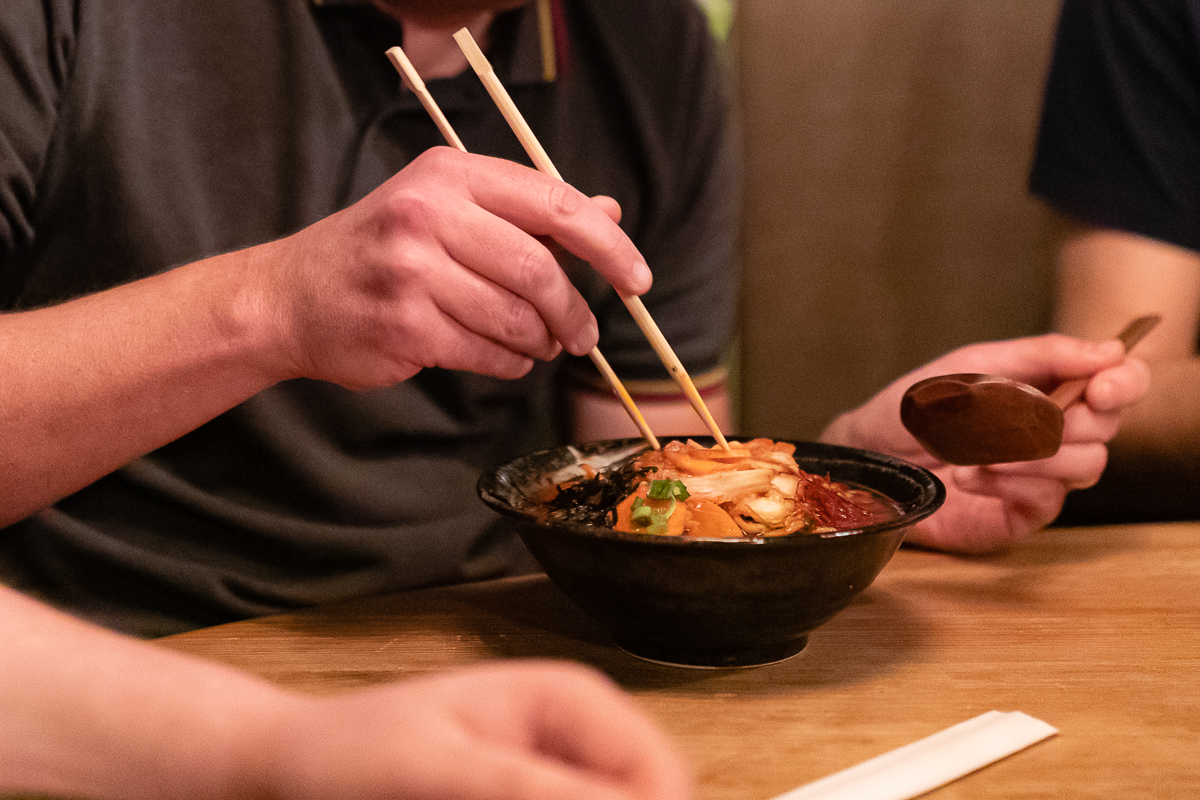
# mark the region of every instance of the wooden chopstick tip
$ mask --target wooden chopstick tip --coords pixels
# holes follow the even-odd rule
[[[386,55],[400,74],[403,81],[410,90],[418,93],[424,89],[423,81],[400,46],[393,46],[386,51]]]
[[[492,72],[492,67],[468,29],[463,27],[452,35],[473,68],[477,73]]]

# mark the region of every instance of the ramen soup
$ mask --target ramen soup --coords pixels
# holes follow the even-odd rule
[[[630,533],[715,539],[753,539],[797,533],[818,533],[855,529],[900,518],[898,505],[877,492],[802,471],[796,463],[793,444],[765,439],[755,439],[744,443],[730,442],[730,449],[704,447],[692,441],[672,441],[657,451],[645,451],[598,470],[584,469],[586,474],[550,484],[540,501],[547,521],[567,521],[611,528]]]

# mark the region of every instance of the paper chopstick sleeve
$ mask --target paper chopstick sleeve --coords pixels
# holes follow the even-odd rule
[[[1046,723],[1020,712],[990,711],[925,738],[778,796],[772,800],[905,800],[923,794],[1057,733],[1056,729]]]

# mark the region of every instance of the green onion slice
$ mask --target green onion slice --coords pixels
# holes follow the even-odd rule
[[[668,521],[677,504],[676,500],[672,497],[669,505],[665,511],[656,510],[640,498],[635,498],[631,508],[630,521],[633,526],[644,528],[647,533],[655,535],[666,535],[668,528]]]
[[[683,500],[688,498],[690,494],[682,481],[676,480],[652,480],[647,493],[649,498],[662,500],[669,499],[676,499]]]

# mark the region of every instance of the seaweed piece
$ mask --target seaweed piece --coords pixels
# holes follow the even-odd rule
[[[638,467],[632,458],[604,470],[589,478],[582,478],[560,485],[557,495],[543,504],[547,520],[605,527],[611,527],[614,520],[615,509],[619,502],[634,491],[645,475],[654,470],[654,467]]]

